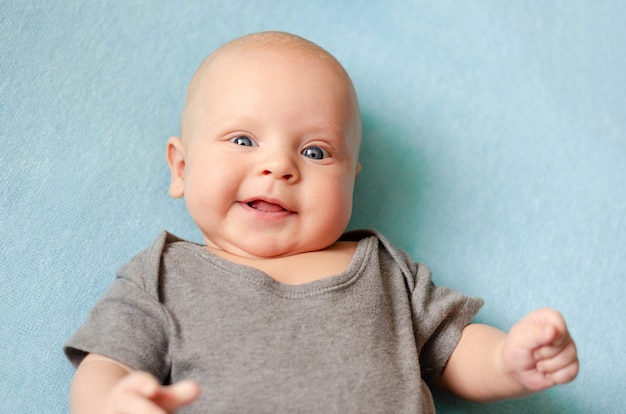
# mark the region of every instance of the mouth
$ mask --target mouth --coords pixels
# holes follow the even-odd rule
[[[274,201],[265,200],[259,199],[255,199],[244,203],[251,208],[260,212],[267,213],[278,213],[289,212],[289,210],[279,203]]]

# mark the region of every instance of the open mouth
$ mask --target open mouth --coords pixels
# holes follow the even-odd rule
[[[271,213],[283,212],[288,211],[281,205],[266,201],[262,200],[254,200],[246,203],[248,206],[254,209],[262,212]]]

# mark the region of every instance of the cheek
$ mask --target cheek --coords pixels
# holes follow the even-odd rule
[[[192,160],[186,165],[185,174],[185,183],[188,190],[195,192],[210,192],[214,189],[222,187],[237,176],[237,168],[240,163],[233,160],[226,156],[222,156],[220,151],[212,146],[208,146],[197,151]]]
[[[325,187],[326,191],[323,191],[321,195],[321,207],[327,206],[326,210],[327,220],[331,222],[333,226],[345,228],[350,220],[352,210],[353,192],[354,182],[343,179],[333,179]]]
[[[229,171],[225,165],[207,160],[206,162],[196,163],[189,165],[185,172],[185,199],[189,209],[196,211],[218,208],[220,200],[225,200],[232,192],[232,188],[236,189],[236,185],[233,182],[233,175]]]

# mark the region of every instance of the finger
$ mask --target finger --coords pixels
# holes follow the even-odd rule
[[[176,410],[183,406],[191,403],[197,399],[200,393],[200,388],[198,384],[192,381],[181,381],[181,382],[168,386],[159,388],[160,389],[153,399],[157,404],[165,409],[165,410],[170,411]]]
[[[551,373],[556,372],[570,365],[578,363],[577,353],[575,345],[571,342],[568,346],[564,348],[557,354],[550,358],[542,360],[537,363],[537,368],[540,372],[547,373]]]
[[[168,414],[156,404],[152,400],[161,385],[151,374],[144,372],[137,371],[130,374],[120,381],[113,391],[110,401],[112,410],[111,412],[127,414]]]
[[[544,326],[554,326],[556,336],[553,341],[557,340],[568,332],[567,326],[564,318],[561,313],[553,309],[548,308],[538,309],[539,320],[543,321]]]
[[[550,344],[556,336],[556,331],[554,327],[550,325],[545,325],[544,323],[536,321],[531,318],[532,314],[531,314],[513,326],[509,333],[509,337],[512,341],[513,346],[530,351],[536,350]]]
[[[563,351],[566,347],[571,346],[575,346],[568,332],[562,338],[559,336],[553,339],[551,343],[549,341],[549,345],[539,347],[534,351],[533,355],[536,360],[540,360],[549,359],[554,357]]]
[[[579,364],[577,360],[576,362],[568,366],[567,366],[560,370],[549,374],[548,376],[554,383],[559,384],[565,384],[570,382],[576,378],[578,374],[579,370]]]
[[[520,326],[523,326],[527,331],[528,336],[527,338],[530,349],[551,345],[559,345],[565,340],[568,331],[564,319],[560,313],[550,308],[544,308],[532,312],[520,321]]]

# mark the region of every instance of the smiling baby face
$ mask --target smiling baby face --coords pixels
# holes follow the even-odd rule
[[[361,135],[358,105],[352,83],[340,64],[321,48],[303,39],[283,33],[262,33],[235,40],[208,57],[192,80],[183,117],[181,138],[172,138],[168,143],[167,156],[172,174],[170,194],[175,197],[184,196],[190,214],[201,230],[207,246],[240,256],[256,258],[279,257],[323,249],[333,244],[346,229],[351,215],[354,183],[359,170],[358,155]]]

